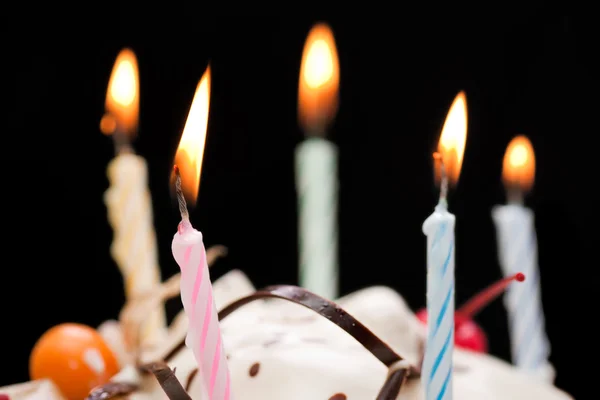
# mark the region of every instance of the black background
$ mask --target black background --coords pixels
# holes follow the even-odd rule
[[[107,187],[106,166],[113,156],[112,140],[99,132],[107,82],[118,50],[129,45],[138,55],[141,85],[141,122],[135,150],[148,160],[163,277],[179,271],[170,253],[170,242],[179,220],[168,186],[173,157],[197,83],[210,60],[213,76],[210,120],[198,206],[192,213],[192,223],[203,231],[207,245],[226,244],[231,252],[212,272],[214,279],[232,268],[242,268],[257,286],[297,282],[296,217],[293,153],[303,137],[296,120],[297,84],[302,48],[310,25],[320,20],[329,21],[336,36],[341,68],[340,109],[329,136],[340,148],[340,249],[342,294],[373,284],[387,284],[399,290],[415,310],[425,304],[425,241],[420,225],[432,211],[438,193],[432,182],[431,154],[450,103],[459,90],[466,90],[469,110],[469,132],[460,183],[450,197],[450,208],[457,218],[456,280],[458,305],[500,276],[490,209],[505,200],[500,178],[503,153],[510,139],[518,133],[529,135],[537,156],[536,184],[526,203],[536,212],[543,300],[553,352],[551,359],[558,371],[557,384],[579,398],[591,383],[579,361],[593,363],[594,289],[598,265],[592,246],[598,239],[595,226],[596,149],[598,94],[597,32],[592,19],[570,16],[541,7],[520,7],[505,16],[464,12],[459,16],[379,11],[355,16],[341,12],[306,15],[291,13],[284,17],[227,17],[181,10],[154,20],[126,10],[111,17],[8,18],[4,40],[5,92],[2,163],[4,187],[2,273],[2,357],[15,368],[0,376],[0,385],[27,379],[27,358],[36,339],[52,325],[72,320],[94,326],[117,315],[124,299],[120,273],[108,254],[112,235],[102,197]],[[496,301],[477,317],[489,335],[492,353],[504,358],[510,357],[503,302]]]

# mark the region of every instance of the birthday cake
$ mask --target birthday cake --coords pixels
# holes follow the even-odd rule
[[[222,322],[221,326],[231,377],[231,389],[236,398],[244,400],[297,399],[321,399],[340,400],[349,399],[424,399],[419,368],[425,343],[425,327],[408,307],[400,295],[387,287],[370,287],[343,297],[332,303],[296,286],[275,286],[257,291],[242,272],[233,270],[214,283],[215,302]],[[119,370],[109,380],[92,389],[86,400],[117,399],[143,400],[164,399],[203,399],[206,394],[193,353],[185,344],[188,322],[183,311],[175,318],[162,342],[150,348],[135,346],[136,339],[126,332],[137,323],[131,314],[147,315],[148,310],[170,297],[177,296],[177,276],[163,284],[163,289],[134,305],[126,306],[119,321],[107,321],[95,330],[112,353],[99,352],[99,357],[71,357],[63,371],[52,370],[46,379],[0,388],[0,395],[11,400],[69,400],[78,398],[71,386],[94,385],[93,379],[86,382],[80,370],[93,371],[92,376],[105,378],[115,360]],[[538,398],[548,400],[568,400],[572,397],[540,379],[536,379],[487,354],[456,348],[454,354],[454,396],[458,399],[492,399],[513,400]],[[61,378],[69,377],[72,372],[71,384]],[[71,349],[80,346],[71,340]],[[54,366],[64,365],[57,359]]]

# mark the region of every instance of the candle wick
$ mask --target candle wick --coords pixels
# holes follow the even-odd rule
[[[176,195],[178,203],[180,214],[183,222],[189,222],[189,215],[185,198],[182,187],[182,183],[181,178],[180,171],[177,165],[174,166],[175,179],[175,183]]]
[[[524,203],[523,193],[517,185],[512,186],[514,187],[509,187],[507,191],[507,197],[508,203],[512,204],[523,205]]]
[[[440,165],[440,200],[439,198],[440,203],[445,203],[447,198],[448,190],[448,181],[446,169],[441,153],[435,152],[433,156],[435,160],[439,161]]]
[[[113,141],[115,148],[115,153],[118,154],[132,153],[133,150],[129,142],[126,134],[122,130],[117,128],[113,133]]]

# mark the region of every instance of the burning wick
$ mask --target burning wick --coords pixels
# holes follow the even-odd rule
[[[180,214],[182,219],[182,223],[180,224],[178,229],[181,233],[182,228],[181,224],[189,224],[189,215],[185,198],[182,188],[182,182],[181,178],[180,171],[177,165],[174,165],[173,169],[175,176],[175,185],[176,195],[178,203]]]
[[[508,203],[512,204],[523,205],[524,203],[524,196],[522,191],[519,186],[515,184],[516,185],[508,185],[507,188],[507,195]]]
[[[517,273],[514,275],[503,279],[489,286],[471,299],[458,309],[456,313],[468,318],[473,317],[493,300],[506,290],[505,289],[514,281],[521,282],[525,281],[525,275],[522,273]]]
[[[103,134],[112,136],[116,154],[126,153],[133,152],[127,136],[120,128],[118,124],[117,119],[111,113],[107,112],[102,118],[100,122],[100,129]]]
[[[440,202],[445,202],[447,197],[448,189],[448,180],[445,165],[441,153],[435,152],[433,155],[434,160],[439,161],[440,165]]]

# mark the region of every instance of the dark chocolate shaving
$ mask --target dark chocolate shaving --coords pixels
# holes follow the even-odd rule
[[[115,382],[111,382],[93,389],[85,399],[86,400],[107,400],[116,398],[120,396],[125,396],[130,394],[137,390],[138,386],[133,384],[127,383]]]
[[[171,361],[185,346],[185,336],[181,341],[177,343],[178,344],[165,355],[164,360],[167,362]]]
[[[319,314],[338,326],[352,336],[364,347],[385,365],[388,367],[404,359],[399,355],[365,326],[333,302],[323,298],[300,287],[288,285],[278,285],[268,287],[257,291],[251,295],[237,300],[227,306],[219,312],[219,320],[223,319],[239,308],[253,301],[265,298],[276,298],[290,301],[303,306],[312,310]],[[418,376],[420,371],[415,367],[411,367],[411,376]]]
[[[192,400],[177,378],[174,373],[166,363],[162,362],[155,362],[153,363],[147,364],[140,366],[140,369],[153,373],[158,382],[167,396],[171,400]]]
[[[398,369],[389,375],[385,382],[376,399],[377,400],[391,400],[396,399],[404,382],[405,382],[410,375],[410,371],[407,369]]]
[[[324,317],[348,333],[385,365],[389,368],[404,359],[365,326],[333,302],[319,296],[300,287],[288,285],[276,285],[259,290],[251,295],[237,300],[227,306],[219,312],[219,320],[223,319],[239,308],[253,301],[266,298],[276,298],[289,301],[303,306],[312,310]],[[416,378],[420,376],[420,370],[412,365],[407,368],[399,369],[391,373],[385,382],[383,387],[378,395],[377,400],[393,400],[397,398],[402,385],[409,377]]]
[[[191,386],[192,383],[198,372],[198,368],[195,368],[190,374],[188,377],[185,389],[186,391],[186,392],[190,390]]]
[[[277,285],[268,287],[233,302],[219,312],[219,320],[223,319],[241,307],[253,301],[268,298],[276,298],[289,301],[309,308],[338,326],[352,336],[364,347],[389,368],[404,359],[366,327],[336,304],[330,301],[299,287],[287,285]],[[396,399],[404,382],[408,379],[419,378],[421,369],[411,365],[407,368],[402,368],[394,371],[388,376],[376,400],[392,400]],[[156,377],[170,400],[191,400],[175,376],[165,363],[153,363],[154,366],[164,366],[167,370],[161,370],[160,378],[154,370],[150,370]],[[169,361],[185,347],[185,339],[183,339],[165,356],[165,360]],[[170,376],[172,382],[168,388],[162,383]]]

